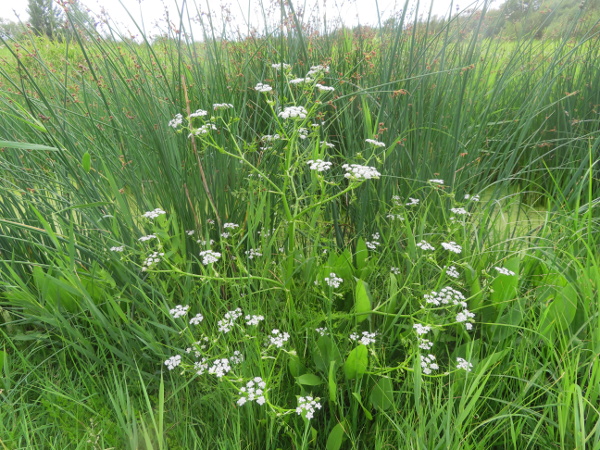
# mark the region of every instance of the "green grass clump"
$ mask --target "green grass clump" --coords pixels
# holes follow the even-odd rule
[[[4,45],[0,70],[2,195],[0,199],[0,359],[1,381],[0,442],[4,448],[483,448],[600,448],[600,358],[598,226],[598,72],[593,65],[600,47],[591,32],[579,40],[487,40],[476,32],[483,15],[459,16],[442,25],[405,17],[381,26],[308,33],[301,16],[280,6],[293,28],[235,41],[215,37],[209,26],[201,43],[178,33],[151,43],[102,38],[88,31],[60,44],[33,37]]]

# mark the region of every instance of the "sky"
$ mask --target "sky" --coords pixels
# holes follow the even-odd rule
[[[164,27],[165,10],[169,11],[170,17],[177,17],[177,5],[181,5],[183,0],[80,0],[81,3],[97,14],[103,10],[121,30],[136,30],[128,14],[133,16],[138,24],[144,24],[147,33],[151,34]],[[348,27],[359,24],[368,25],[377,25],[377,5],[381,16],[385,18],[402,9],[406,0],[292,0],[296,10],[304,6],[307,11],[313,11],[319,19],[326,15],[330,21],[332,17],[339,17]],[[187,0],[188,7],[192,8],[192,16],[196,11],[205,12],[212,10],[214,14],[220,11],[223,4],[231,11],[232,23],[248,28],[248,17],[250,17],[251,25],[262,31],[264,26],[260,21],[262,14],[258,5],[276,3],[277,0]],[[459,10],[470,8],[481,3],[473,0],[422,0],[418,10],[427,15],[432,1],[432,15],[446,16]],[[28,20],[27,7],[27,0],[10,1],[0,0],[0,18],[17,21],[17,14],[24,23]],[[417,0],[409,0],[409,10],[414,10]]]

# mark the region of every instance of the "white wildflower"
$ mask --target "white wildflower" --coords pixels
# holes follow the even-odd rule
[[[176,128],[183,123],[183,116],[180,114],[176,114],[172,120],[168,123],[168,125],[174,128]]]
[[[247,254],[248,259],[254,259],[254,258],[263,256],[263,254],[256,249],[252,249],[245,251],[246,256]]]
[[[346,171],[345,177],[349,179],[358,181],[362,180],[371,179],[378,179],[381,175],[374,167],[364,166],[356,164],[348,165],[350,164],[345,164],[342,166]]]
[[[321,336],[325,336],[329,335],[329,331],[328,331],[327,327],[320,327],[315,329],[315,331]]]
[[[408,206],[412,206],[417,205],[421,202],[420,201],[419,199],[411,198],[409,196],[409,202],[404,205]]]
[[[264,320],[264,316],[260,315],[245,315],[246,325],[253,326],[257,326],[260,322]]]
[[[257,91],[262,92],[267,92],[272,91],[272,87],[267,84],[259,83],[258,82],[254,89]]]
[[[302,119],[306,118],[308,113],[304,107],[300,106],[288,106],[290,107],[285,107],[283,111],[278,114],[278,116],[284,119],[293,118],[298,118]]]
[[[157,236],[153,234],[151,234],[149,235],[143,236],[138,239],[139,241],[144,242],[153,239],[157,239]]]
[[[205,110],[199,109],[197,110],[189,116],[191,118],[205,116],[209,113]]]
[[[199,313],[191,319],[189,323],[192,325],[198,325],[202,322],[204,318],[202,314],[200,313]]]
[[[456,358],[457,363],[456,368],[459,369],[466,370],[464,371],[470,372],[474,365],[464,359],[459,357]]]
[[[213,361],[213,365],[208,369],[208,373],[214,375],[218,378],[221,378],[231,370],[231,366],[229,361],[226,357],[221,359],[217,359]]]
[[[143,214],[143,218],[144,217],[152,219],[159,217],[161,215],[163,215],[167,213],[163,210],[159,208],[154,209],[156,210],[146,212]]]
[[[176,355],[167,359],[164,363],[167,366],[168,370],[173,370],[173,369],[181,364],[181,357],[180,355]]]
[[[232,109],[234,106],[232,104],[226,103],[216,103],[214,104],[213,105],[213,109],[215,110],[228,109]]]
[[[327,91],[331,92],[335,90],[335,88],[330,86],[320,85],[322,84],[316,84],[315,87],[320,90],[323,91]]]
[[[239,225],[235,223],[225,223],[223,226],[223,228],[228,229],[235,229],[239,227]]]
[[[185,316],[188,312],[190,308],[189,304],[185,306],[179,305],[178,304],[175,308],[171,309],[170,310],[169,312],[172,317],[176,319],[180,317]]]
[[[431,374],[433,370],[438,370],[439,368],[438,364],[435,362],[436,358],[434,355],[430,354],[428,355],[421,355],[421,366],[423,373],[427,374]]]
[[[242,312],[241,308],[236,308],[235,310],[229,311],[225,314],[223,319],[219,320],[217,323],[218,331],[224,333],[229,333],[235,324],[237,319],[242,316]]]
[[[417,323],[413,325],[413,329],[414,328],[416,333],[419,335],[427,334],[431,329],[431,326],[427,325],[424,325]]]
[[[399,268],[395,267],[391,266],[393,267],[390,267],[390,271],[394,274],[397,275],[401,273],[399,272],[401,272]]]
[[[442,179],[429,179],[428,182],[434,184],[438,184],[442,185],[444,184],[444,180]]]
[[[423,250],[428,250],[432,251],[436,249],[435,248],[425,240],[422,240],[415,245]]]
[[[333,272],[329,274],[329,277],[325,277],[324,280],[328,286],[335,288],[339,287],[343,281],[343,279],[336,276],[338,275],[334,274]]]
[[[266,390],[266,384],[261,377],[256,377],[251,380],[247,382],[245,387],[240,388],[240,397],[237,403],[240,406],[244,405],[245,403],[254,401],[260,405],[263,405],[266,401],[264,394]]]
[[[202,260],[202,265],[206,265],[217,262],[221,256],[221,253],[212,251],[213,250],[204,250],[199,253],[199,257],[200,255],[203,259]]]
[[[291,68],[290,64],[284,63],[274,63],[270,65],[272,68],[278,70],[282,69],[287,70],[291,69]]]
[[[331,162],[324,161],[320,159],[316,159],[318,160],[310,160],[306,163],[309,164],[309,169],[311,170],[315,170],[319,172],[327,171],[331,168],[332,164]]]
[[[455,241],[453,241],[446,243],[444,242],[441,244],[443,248],[454,253],[459,254],[461,253],[462,249],[462,247],[454,242]]]
[[[124,250],[124,246],[115,246],[110,248],[110,251],[117,252],[123,252]]]
[[[494,269],[498,271],[500,274],[510,276],[514,276],[515,274],[515,272],[503,267],[494,267]]]
[[[360,335],[356,333],[352,333],[349,335],[349,339],[353,341],[357,341],[361,344],[366,346],[375,343],[376,341],[375,336],[376,338],[377,333],[374,332],[372,333],[365,331],[363,331],[361,335]]]
[[[459,273],[455,266],[451,266],[446,268],[446,274],[451,277],[456,278],[460,277],[459,276]]]
[[[438,292],[433,291],[429,294],[425,294],[424,297],[426,303],[431,304],[438,306],[446,305],[459,306],[466,309],[467,305],[464,295],[460,292],[450,287],[443,287],[438,294]]]
[[[372,139],[365,139],[365,143],[366,142],[377,147],[384,147],[387,145],[383,142],[382,142]]]
[[[283,347],[284,343],[288,341],[290,337],[290,335],[286,332],[281,332],[281,331],[277,329],[273,329],[271,333],[274,336],[270,336],[269,339],[270,345],[274,345],[278,348],[279,348]]]
[[[461,207],[456,207],[458,208],[451,208],[450,211],[455,214],[460,215],[470,215],[470,213],[465,210],[465,209]]]
[[[321,409],[322,405],[318,402],[319,398],[315,399],[311,396],[304,397],[298,397],[298,406],[296,409],[296,414],[300,415],[309,420],[313,418],[315,413],[317,409]]]

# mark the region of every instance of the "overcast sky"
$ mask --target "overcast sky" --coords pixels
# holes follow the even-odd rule
[[[346,25],[366,24],[377,25],[377,6],[382,17],[385,18],[401,10],[405,4],[405,0],[293,0],[296,9],[303,7],[321,18],[326,14],[329,20],[339,16]],[[163,19],[165,10],[168,9],[171,17],[177,17],[177,4],[181,5],[183,0],[81,0],[81,3],[95,13],[100,13],[103,8],[113,21],[127,28],[132,26],[128,13],[135,17],[137,24],[144,23],[146,30],[151,32],[155,24]],[[259,8],[260,3],[269,4],[277,3],[278,0],[210,0],[186,0],[194,15],[197,6],[204,13],[210,8],[214,11],[221,9],[220,4],[228,5],[236,24],[245,24],[250,16],[252,21],[259,20],[262,15]],[[433,15],[446,16],[452,10],[453,14],[458,9],[462,10],[482,3],[472,0],[421,0],[420,13],[428,14],[431,3],[433,1]],[[0,18],[17,21],[16,12],[25,23],[28,19],[27,9],[27,0],[0,0]],[[417,0],[409,0],[409,10],[414,9]],[[257,29],[262,30],[262,24],[253,22]]]

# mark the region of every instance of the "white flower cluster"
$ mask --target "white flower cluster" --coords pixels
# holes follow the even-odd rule
[[[271,333],[274,336],[270,336],[269,339],[270,345],[274,345],[278,348],[279,348],[283,347],[284,343],[288,341],[290,337],[290,335],[286,332],[281,332],[281,331],[277,329],[273,329]]]
[[[117,252],[123,252],[124,250],[124,246],[115,246],[110,248],[110,251]]]
[[[320,327],[315,329],[315,331],[321,336],[325,336],[329,335],[329,331],[328,331],[327,327]]]
[[[456,321],[462,323],[464,322],[466,330],[472,330],[473,328],[473,324],[469,321],[475,317],[475,314],[471,312],[467,309],[465,308],[463,311],[459,312],[456,316]]]
[[[308,113],[304,107],[300,106],[291,106],[283,108],[285,109],[279,113],[278,116],[284,119],[293,118],[298,118],[302,119],[306,118]]]
[[[315,170],[319,172],[327,171],[331,168],[332,164],[331,162],[324,161],[320,159],[316,159],[318,160],[310,160],[306,163],[309,164],[309,169],[311,170]]]
[[[213,104],[213,110],[231,109],[233,108],[233,105],[228,103],[217,103]]]
[[[237,402],[238,405],[241,406],[248,402],[256,401],[259,405],[263,405],[266,401],[264,394],[266,388],[266,384],[261,377],[256,377],[247,383],[245,387],[240,388],[240,393],[241,395]]]
[[[257,91],[262,92],[267,92],[272,91],[272,87],[270,85],[261,83],[257,83],[257,84],[254,89]]]
[[[372,235],[372,241],[366,241],[365,244],[369,250],[375,250],[381,245],[379,241],[381,235],[377,232]]]
[[[434,184],[438,184],[442,185],[444,184],[444,180],[442,179],[429,179],[428,182]]]
[[[260,315],[246,315],[245,318],[246,321],[246,325],[255,326],[257,326],[260,322],[264,320],[264,316]]]
[[[235,223],[225,223],[223,226],[223,228],[228,229],[235,229],[239,227],[239,225]]]
[[[173,369],[181,364],[181,357],[180,355],[176,355],[167,359],[164,363],[167,366],[168,370],[173,370]]]
[[[154,252],[148,256],[144,261],[142,271],[146,271],[147,269],[148,268],[157,263],[161,261],[161,257],[164,256],[164,252]]]
[[[335,88],[330,86],[320,85],[322,84],[316,84],[315,87],[321,91],[327,91],[331,92],[335,90]]]
[[[458,207],[456,208],[451,208],[450,211],[455,214],[460,215],[470,215],[470,213],[466,211],[463,207]]]
[[[426,334],[431,330],[431,326],[427,325],[424,325],[417,323],[412,326],[417,334],[418,335],[422,335]]]
[[[214,375],[218,378],[221,378],[230,371],[231,371],[231,367],[229,359],[225,358],[220,359],[213,360],[213,364],[208,370],[208,374]]]
[[[152,219],[159,217],[161,215],[163,215],[167,213],[163,210],[159,208],[154,209],[156,210],[146,212],[143,214],[143,218],[144,217]]]
[[[312,79],[307,77],[308,78],[297,78],[293,79],[288,82],[290,84],[294,84],[309,83],[313,81]]]
[[[397,275],[401,273],[401,270],[397,267],[392,266],[391,268],[390,266],[390,270],[393,274]]]
[[[258,249],[252,249],[245,251],[245,253],[249,259],[254,259],[254,258],[263,256],[261,252],[258,251]]]
[[[470,200],[476,202],[480,201],[480,197],[479,195],[475,195],[471,196],[470,194],[465,194],[464,199],[466,200]]]
[[[494,267],[494,269],[498,271],[501,274],[509,276],[514,276],[515,274],[516,273],[512,271],[503,267]]]
[[[242,316],[242,312],[241,308],[236,308],[235,310],[229,311],[225,314],[223,319],[217,321],[218,331],[224,333],[229,333],[235,324],[235,322],[238,318]]]
[[[308,137],[309,132],[307,128],[299,128],[298,130],[299,138],[304,140],[305,139]]]
[[[202,322],[204,318],[202,314],[200,313],[199,313],[191,319],[189,323],[192,325],[198,325]]]
[[[462,358],[458,357],[456,358],[457,362],[456,368],[459,369],[466,370],[464,371],[470,372],[471,371],[473,367],[472,363],[469,362]]]
[[[238,350],[237,350],[235,351],[234,351],[232,356],[229,359],[230,363],[235,364],[240,364],[244,361],[244,357],[242,353]]]
[[[153,234],[151,234],[149,235],[140,237],[138,240],[142,242],[144,242],[153,239],[157,239],[157,236]]]
[[[195,234],[195,230],[186,230],[186,234],[189,236],[191,236]]]
[[[377,147],[385,147],[386,145],[385,143],[372,139],[365,139],[365,143],[366,142]]]
[[[438,294],[438,292],[433,291],[429,294],[425,294],[424,298],[428,304],[432,304],[436,306],[447,305],[460,306],[465,309],[467,306],[464,295],[460,292],[450,287],[443,287]]]
[[[184,306],[180,305],[178,305],[174,308],[172,310],[171,308],[169,312],[172,317],[176,319],[186,315],[191,307],[188,305]]]
[[[174,128],[176,128],[183,123],[183,116],[180,114],[176,114],[173,119],[169,121],[168,125]]]
[[[420,202],[420,200],[419,199],[411,198],[409,196],[409,202],[406,203],[405,206],[414,206],[419,204]]]
[[[334,274],[333,272],[329,274],[329,277],[325,277],[324,280],[328,286],[335,288],[339,287],[343,281],[343,279],[336,276],[338,275]]]
[[[462,247],[458,244],[457,244],[453,241],[446,243],[445,241],[441,244],[443,248],[454,253],[459,254],[461,253],[462,249]]]
[[[199,109],[197,110],[189,116],[191,118],[205,116],[209,113],[205,110]]]
[[[432,251],[436,249],[435,248],[425,240],[422,240],[415,245],[423,250],[428,250]]]
[[[202,360],[194,363],[194,371],[195,369],[197,375],[201,375],[205,373],[205,371],[209,369],[208,368],[207,358],[202,358]]]
[[[291,68],[290,64],[284,63],[274,63],[270,65],[272,66],[271,67],[277,70],[283,69],[286,70],[292,69]]]
[[[281,136],[278,134],[274,134],[276,135],[265,135],[261,137],[261,140],[264,142],[273,142],[273,141],[281,139]]]
[[[209,131],[214,130],[216,131],[217,129],[216,125],[215,125],[211,123],[207,123],[192,131],[188,136],[189,137],[203,135],[209,133]]]
[[[315,399],[311,396],[304,397],[298,397],[298,406],[296,409],[296,414],[300,415],[309,420],[313,418],[315,413],[317,409],[321,409],[322,405],[318,402],[319,398]]]
[[[378,179],[381,175],[374,167],[364,166],[356,164],[348,165],[350,164],[345,164],[342,166],[346,171],[345,177],[349,179],[358,181],[362,180],[371,179]]]
[[[451,266],[446,268],[446,274],[451,277],[455,278],[459,278],[459,273],[455,266]]]
[[[206,265],[217,262],[221,256],[221,253],[212,251],[213,250],[203,250],[205,251],[201,251],[199,255],[203,258],[202,261],[202,265]]]
[[[425,355],[421,355],[421,360],[420,364],[423,372],[424,373],[428,375],[432,373],[433,370],[438,370],[439,368],[438,364],[435,362],[436,358],[434,355],[430,354],[426,356]]]
[[[329,66],[319,65],[315,65],[317,66],[312,66],[307,74],[307,78],[313,75],[317,75],[327,73],[329,73],[330,69]]]
[[[349,339],[353,341],[357,341],[361,344],[366,346],[375,343],[376,341],[375,336],[376,338],[377,333],[374,332],[372,333],[363,330],[362,335],[360,335],[356,333],[351,333],[349,337]]]

